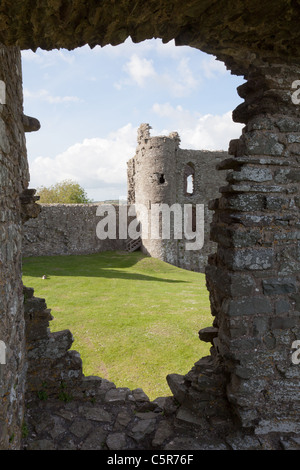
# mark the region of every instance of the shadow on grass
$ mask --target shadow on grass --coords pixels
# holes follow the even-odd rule
[[[115,252],[105,252],[105,254],[101,253],[90,255],[52,256],[32,257],[23,259],[23,275],[40,278],[45,275],[47,280],[54,276],[59,276],[92,277],[114,279],[120,279],[132,281],[144,281],[173,283],[185,283],[189,281],[171,279],[158,277],[145,274],[126,271],[126,269],[130,268],[143,259],[148,257],[141,254],[132,253],[130,254],[126,253],[119,254]]]

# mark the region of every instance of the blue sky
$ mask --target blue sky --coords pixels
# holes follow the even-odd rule
[[[230,139],[239,137],[242,126],[231,121],[232,110],[242,101],[235,88],[245,81],[240,77],[232,76],[222,63],[210,56],[190,47],[176,47],[173,41],[164,45],[160,40],[150,40],[134,45],[129,38],[123,45],[98,47],[92,50],[87,46],[71,51],[62,50],[46,51],[22,51],[23,65],[24,108],[25,114],[38,118],[41,123],[40,131],[26,135],[29,164],[31,178],[30,187],[48,186],[65,179],[71,179],[80,183],[93,201],[126,197],[126,161],[135,155],[137,129],[141,123],[149,123],[152,128],[151,135],[164,135],[176,130],[181,138],[181,148],[216,150],[227,150]]]

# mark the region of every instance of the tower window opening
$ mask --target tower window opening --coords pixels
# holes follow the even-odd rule
[[[159,182],[160,184],[164,184],[165,183],[165,179],[164,174],[161,174],[159,178]]]
[[[187,185],[186,190],[187,194],[192,194],[194,193],[194,189],[193,185],[194,187],[193,175],[189,175],[187,178],[186,185]]]
[[[194,175],[195,173],[194,166],[192,163],[188,163],[185,168],[185,174],[184,172],[185,180],[185,193],[188,195],[193,195],[194,193]]]

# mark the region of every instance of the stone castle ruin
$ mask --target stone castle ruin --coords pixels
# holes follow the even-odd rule
[[[221,151],[212,152],[206,151],[186,150],[180,149],[180,136],[175,132],[167,136],[150,136],[150,125],[142,124],[138,131],[138,145],[136,154],[128,163],[128,204],[140,205],[147,210],[146,237],[142,229],[141,240],[141,248],[144,253],[179,267],[196,271],[204,272],[208,256],[215,251],[215,244],[209,240],[209,231],[212,215],[208,208],[208,202],[218,196],[219,187],[225,184],[225,174],[217,171],[217,165],[229,154]],[[196,228],[196,221],[190,220],[191,230],[201,233],[202,241],[195,238],[190,250],[186,250],[186,244],[190,243],[182,232],[182,237],[175,238],[175,220],[170,217],[170,237],[164,240],[161,232],[157,234],[157,238],[151,237],[151,212],[153,215],[153,204],[158,206],[166,204],[168,209],[177,204],[181,209],[181,219],[183,224],[184,212],[184,205],[191,205],[191,218],[196,215],[193,211],[198,204],[203,206],[203,216],[197,223],[201,225]],[[154,218],[154,224],[160,221]],[[138,219],[143,216],[138,214]],[[203,218],[203,230],[201,226]]]
[[[256,1],[156,0],[127,2],[123,0],[84,1],[50,0],[44,2],[3,0],[0,6],[0,83],[0,177],[1,181],[0,258],[0,341],[5,344],[0,367],[0,449],[37,448],[54,449],[224,449],[299,449],[300,381],[299,346],[300,332],[300,284],[299,207],[300,110],[299,89],[300,55],[299,8],[296,3],[283,0],[262,2]],[[22,285],[22,224],[39,213],[34,190],[28,188],[29,180],[25,132],[39,129],[36,121],[24,116],[20,50],[42,48],[46,50],[122,43],[129,35],[135,43],[150,38],[160,38],[165,42],[175,39],[176,45],[187,45],[214,55],[234,74],[243,76],[246,82],[237,89],[244,102],[233,111],[233,121],[245,124],[241,136],[229,143],[229,156],[218,165],[218,170],[227,172],[226,183],[209,205],[213,213],[210,236],[218,248],[208,259],[206,278],[211,304],[212,326],[199,333],[200,339],[211,343],[210,355],[199,359],[185,376],[170,372],[167,378],[172,395],[149,402],[142,391],[119,388],[100,378],[82,376],[80,357],[71,348],[73,335],[68,331],[49,333],[51,314],[44,300],[35,298],[33,290]],[[74,401],[67,401],[71,389]],[[24,436],[24,422],[29,432]]]
[[[129,160],[127,173],[128,185],[127,214],[125,231],[129,232],[130,223],[135,219],[136,210],[140,204],[142,209],[146,209],[149,229],[138,227],[137,234],[141,231],[141,235],[138,239],[121,238],[119,223],[120,219],[119,211],[125,209],[114,203],[113,208],[116,213],[116,238],[98,238],[96,231],[97,224],[101,220],[97,214],[98,204],[44,204],[38,217],[29,219],[23,226],[23,256],[31,256],[87,254],[113,250],[126,250],[130,251],[141,248],[144,253],[179,267],[204,273],[209,254],[215,253],[216,244],[209,239],[209,233],[212,213],[208,208],[209,201],[218,196],[219,190],[226,182],[226,172],[217,172],[217,165],[229,155],[223,151],[206,151],[186,150],[180,149],[180,139],[177,133],[172,133],[169,137],[163,136],[150,137],[150,125],[142,124],[138,130],[138,144],[135,156]],[[171,226],[165,239],[161,230],[156,234],[151,233],[151,212],[156,204],[159,210],[163,205],[167,206],[167,223]],[[184,235],[184,204],[191,205],[191,215],[197,204],[204,207],[197,224],[190,221],[191,229],[200,235],[188,241]],[[172,214],[168,209],[174,207],[174,203],[180,209],[182,232],[179,238],[175,238]],[[160,220],[153,218],[152,225],[159,225]],[[186,249],[186,243],[192,243],[190,251]],[[191,175],[191,184],[188,188],[188,179]],[[141,215],[136,218],[140,221]]]

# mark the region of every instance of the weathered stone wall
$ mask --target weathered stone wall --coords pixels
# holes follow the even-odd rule
[[[188,415],[175,415],[179,405],[172,396],[158,397],[152,402],[140,387],[132,390],[126,387],[118,387],[107,379],[83,375],[80,355],[75,351],[70,350],[73,340],[72,333],[68,330],[51,333],[49,328],[52,317],[44,299],[34,297],[34,289],[24,288],[26,335],[26,345],[28,361],[25,422],[26,432],[22,442],[22,449],[31,450],[139,450],[175,450],[186,449],[199,450],[214,449],[219,450],[231,449],[230,434],[232,430],[230,423],[222,437],[210,427],[209,431],[204,429],[199,440],[199,429],[192,424]],[[262,444],[258,440],[253,442],[253,447],[262,448]]]
[[[186,377],[170,376],[168,382],[181,404],[199,414],[211,413],[210,400],[204,399],[209,388],[215,398],[214,415],[220,402],[220,418],[226,408],[221,403],[228,400],[232,407],[232,416],[236,416],[241,428],[250,430],[260,438],[267,435],[284,440],[288,437],[299,436],[300,396],[299,392],[300,374],[299,362],[293,360],[293,344],[300,336],[299,295],[300,286],[299,279],[299,118],[300,108],[291,101],[292,83],[299,74],[299,67],[276,64],[252,67],[247,77],[248,81],[238,89],[239,93],[246,101],[233,112],[234,120],[246,124],[240,139],[231,141],[229,151],[233,157],[219,165],[219,170],[231,170],[227,176],[227,185],[223,188],[221,197],[212,202],[210,207],[215,210],[211,230],[211,238],[218,243],[217,252],[209,258],[209,265],[206,270],[208,288],[210,292],[212,314],[214,318],[213,327],[200,331],[200,339],[212,342],[211,363],[201,359]],[[204,374],[207,388],[199,387],[199,378]]]
[[[29,256],[73,255],[98,253],[96,252],[115,250],[124,250],[126,245],[126,240],[122,239],[111,239],[107,238],[103,240],[97,237],[96,228],[101,218],[96,213],[99,204],[41,204],[41,212],[37,218],[28,220],[23,227],[23,239],[22,248],[24,257]],[[117,205],[114,206],[116,212],[117,230],[118,233],[119,210]]]
[[[5,364],[0,364],[0,449],[17,449],[20,444],[21,430],[24,411],[25,369],[25,346],[23,300],[21,272],[21,251],[22,235],[21,228],[22,218],[21,195],[27,187],[29,178],[26,154],[23,119],[22,69],[19,49],[15,47],[8,48],[1,46],[0,51],[0,79],[5,85],[5,89],[0,106],[0,184],[1,188],[0,205],[1,209],[0,220],[0,339],[6,345],[5,358]]]
[[[300,377],[300,367],[292,361],[293,343],[300,335],[299,296],[300,291],[299,222],[299,153],[300,131],[299,127],[300,107],[292,102],[292,84],[299,76],[299,66],[270,62],[251,67],[247,76],[247,82],[237,90],[245,101],[233,113],[234,120],[245,124],[242,137],[231,142],[229,151],[233,158],[220,167],[231,170],[227,177],[227,186],[223,189],[221,198],[212,205],[215,211],[211,234],[212,239],[218,242],[218,252],[211,260],[207,273],[208,283],[211,292],[212,310],[219,328],[218,338],[213,345],[224,359],[226,370],[230,378],[227,388],[227,395],[244,427],[254,427],[257,436],[273,432],[299,433],[300,399],[299,389]]]
[[[142,236],[142,250],[151,256],[185,269],[204,272],[209,254],[214,253],[216,249],[216,244],[210,240],[209,236],[212,213],[208,207],[208,201],[218,196],[220,187],[225,186],[226,171],[222,174],[216,170],[217,164],[229,156],[225,151],[204,151],[180,149],[180,139],[177,133],[172,133],[168,136],[150,136],[150,126],[142,123],[138,132],[138,144],[136,154],[128,163],[128,202],[136,205],[137,211],[142,206],[137,220],[143,220],[144,215],[143,208],[147,211],[147,219],[143,225]],[[151,217],[155,214],[154,209],[155,204],[167,205],[170,209],[175,203],[181,207],[182,222],[184,221],[184,205],[190,205],[194,207],[204,205],[204,242],[200,249],[195,247],[191,250],[186,250],[186,244],[197,240],[188,240],[185,236],[184,227],[182,223],[182,238],[175,238],[174,233],[174,219],[170,216],[170,239],[164,239],[161,232],[154,235]],[[194,169],[192,194],[187,193],[185,171],[191,165]],[[192,229],[198,233],[198,241],[202,240],[202,228],[199,222]]]

